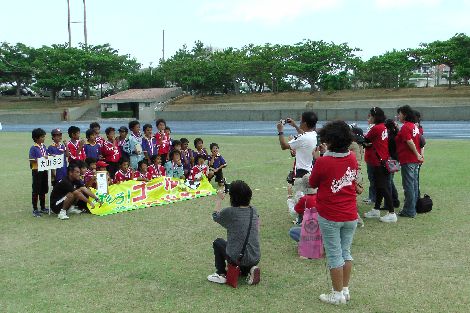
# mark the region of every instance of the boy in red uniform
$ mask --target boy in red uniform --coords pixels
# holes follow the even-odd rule
[[[112,127],[108,127],[105,131],[107,139],[103,144],[101,149],[101,153],[105,161],[108,165],[107,169],[111,177],[113,178],[118,169],[118,164],[120,157],[121,159],[121,154],[118,143],[118,140],[115,139],[115,129]]]
[[[68,158],[69,163],[74,160],[85,160],[86,156],[86,154],[84,148],[85,141],[84,140],[80,140],[80,128],[79,128],[75,126],[70,126],[68,130],[68,135],[69,133],[70,140],[67,144],[67,148],[69,152],[69,160]]]
[[[197,164],[192,168],[191,172],[190,179],[194,181],[199,181],[202,179],[202,175],[207,177],[208,173],[208,167],[205,163],[205,159],[203,155],[198,155],[196,159]]]
[[[170,150],[170,137],[165,132],[166,125],[166,121],[163,119],[158,119],[156,122],[157,131],[155,135],[157,146],[158,144],[158,155],[160,155],[162,159],[162,163],[164,164],[166,162],[168,158],[168,154]]]
[[[134,180],[148,181],[152,179],[152,173],[148,171],[148,165],[146,161],[147,160],[142,160],[138,162],[138,170],[134,172]]]
[[[48,172],[44,171],[38,172],[38,159],[47,156],[47,150],[44,144],[46,132],[41,128],[37,128],[32,131],[32,137],[34,144],[29,151],[29,155],[30,167],[32,171],[32,195],[33,217],[40,217],[42,213],[48,213],[49,211],[45,206],[45,196],[48,191]],[[40,202],[41,211],[39,211],[37,206],[38,198]]]
[[[162,162],[161,156],[160,155],[156,155],[151,158],[152,165],[149,166],[148,170],[151,174],[153,179],[154,178],[167,175],[166,174],[166,171],[164,166],[161,164]]]
[[[124,181],[133,180],[134,176],[132,171],[129,167],[129,160],[125,158],[121,158],[119,162],[119,170],[116,172],[113,183],[118,184]]]

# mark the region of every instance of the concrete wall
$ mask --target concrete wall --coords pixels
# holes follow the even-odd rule
[[[84,105],[80,107],[76,107],[70,108],[67,109],[68,116],[67,120],[70,121],[75,121],[79,119],[81,117],[90,109],[98,105],[95,103],[89,103],[91,104]]]
[[[58,112],[51,113],[40,113],[42,114],[34,113],[0,113],[0,122],[5,125],[12,124],[29,124],[52,123],[62,122],[62,113]]]
[[[157,117],[167,119],[165,120],[198,121],[222,120],[231,121],[273,121],[287,117],[291,117],[298,120],[303,112],[307,110],[312,110],[317,113],[319,120],[333,120],[338,119],[351,121],[366,120],[370,107],[362,108],[327,108],[295,109],[253,110],[243,110],[239,109],[227,110],[208,110],[186,111],[167,111],[157,112]],[[421,113],[422,118],[426,120],[446,121],[459,120],[470,120],[470,106],[466,106],[426,107],[422,106],[417,108]],[[386,115],[391,118],[396,115],[396,107],[392,108],[384,108]]]

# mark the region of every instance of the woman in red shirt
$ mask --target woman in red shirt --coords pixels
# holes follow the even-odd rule
[[[348,286],[352,268],[352,257],[350,253],[350,249],[357,224],[357,216],[356,193],[360,193],[357,183],[358,165],[355,155],[348,150],[352,140],[352,133],[350,127],[343,121],[335,121],[327,124],[319,131],[320,141],[326,145],[327,150],[322,157],[317,158],[309,180],[311,187],[318,188],[317,195],[317,202],[318,220],[321,231],[333,286],[333,291],[327,294],[320,294],[320,300],[327,303],[336,304],[343,304],[350,299]]]
[[[365,213],[363,217],[370,218],[378,218],[383,222],[397,222],[397,217],[394,211],[392,198],[389,186],[390,174],[383,165],[383,162],[390,158],[388,146],[388,132],[384,122],[386,118],[383,110],[378,107],[373,107],[370,111],[368,117],[368,122],[373,125],[365,136],[366,141],[365,146],[365,162],[373,168],[373,173],[375,185],[376,197],[375,205],[373,209]],[[382,200],[383,199],[385,203],[385,207],[390,212],[382,217],[380,215],[380,208]]]
[[[421,156],[420,139],[420,132],[415,123],[415,116],[410,106],[406,105],[401,107],[397,110],[399,121],[403,124],[395,139],[398,157],[401,167],[402,183],[404,191],[405,197],[403,209],[400,211],[399,216],[404,217],[415,217],[416,213],[416,204],[419,192],[418,179],[418,172],[420,164],[424,161],[422,154]]]

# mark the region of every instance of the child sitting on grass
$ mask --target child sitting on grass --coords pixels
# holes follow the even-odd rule
[[[97,159],[89,157],[85,159],[85,163],[87,164],[87,169],[84,175],[84,182],[86,187],[89,188],[91,187],[96,189],[96,171],[97,167],[96,162],[97,164]]]
[[[118,184],[125,181],[133,180],[133,172],[129,165],[130,164],[129,159],[125,158],[121,158],[119,162],[119,169],[116,173],[114,179],[114,184]]]
[[[49,212],[45,205],[45,196],[48,192],[48,171],[38,171],[38,159],[43,157],[47,157],[47,150],[44,144],[46,133],[42,128],[37,128],[32,131],[32,140],[34,141],[34,145],[29,149],[29,155],[30,167],[32,171],[32,195],[33,217],[40,217],[42,213],[47,213]],[[41,211],[39,211],[37,204],[39,198]]]
[[[148,165],[146,160],[142,160],[138,162],[138,170],[134,172],[134,180],[144,181],[148,181],[152,179],[152,175],[148,170]]]
[[[164,166],[160,164],[162,163],[162,159],[161,155],[156,155],[151,158],[152,165],[149,166],[148,170],[151,174],[153,179],[154,178],[162,176],[166,176],[166,171]]]
[[[209,166],[210,170],[208,176],[209,180],[211,180],[213,176],[215,176],[215,180],[218,184],[219,188],[220,187],[224,186],[224,179],[222,169],[226,167],[227,165],[226,161],[224,159],[219,153],[219,147],[217,143],[211,143],[210,147],[211,153],[210,159],[209,162]]]
[[[208,167],[205,163],[205,159],[203,155],[197,155],[196,160],[197,164],[191,169],[190,180],[196,181],[200,181],[204,175],[207,177],[209,168]]]
[[[196,150],[194,152],[194,159],[196,159],[197,155],[202,155],[204,156],[206,160],[210,160],[210,157],[207,151],[204,147],[204,143],[202,138],[197,138],[195,139],[194,140],[194,146]]]
[[[184,173],[180,152],[175,150],[173,150],[170,154],[170,160],[165,163],[165,166],[166,176],[171,177],[184,179]]]

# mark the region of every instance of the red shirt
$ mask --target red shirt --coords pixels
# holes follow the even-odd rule
[[[131,169],[129,168],[126,173],[121,170],[117,171],[115,175],[113,183],[115,184],[118,183],[125,181],[132,180],[133,178],[133,174]]]
[[[192,168],[190,178],[190,180],[200,180],[202,177],[202,175],[207,176],[208,168],[209,167],[205,164],[201,165],[196,165]]]
[[[294,208],[294,209],[297,213],[301,215],[304,214],[304,210],[307,208],[309,209],[316,208],[317,206],[317,198],[316,194],[307,194],[302,197],[299,200],[296,204]]]
[[[367,147],[365,150],[365,162],[373,166],[381,166],[380,160],[377,156],[377,153],[384,162],[390,157],[388,147],[388,133],[384,123],[380,123],[373,126],[364,137],[372,143],[372,147]]]
[[[97,136],[95,140],[96,143],[99,144],[102,148],[105,141],[105,139],[103,137],[99,136]]]
[[[139,171],[136,171],[135,170],[134,175],[133,179],[136,180],[139,178],[150,180],[152,179],[152,172],[151,174],[148,170],[145,174]]]
[[[421,153],[420,142],[420,132],[418,128],[414,123],[410,122],[405,122],[395,138],[396,144],[397,153],[400,164],[415,163],[420,163],[416,156],[410,148],[407,143],[408,140],[412,140],[415,146],[418,153]]]
[[[118,145],[117,142],[115,142],[105,141],[101,149],[101,153],[106,162],[114,162],[114,163],[118,162],[121,156],[120,150]]]
[[[170,148],[170,136],[166,135],[167,134],[162,134],[159,132],[158,131],[155,135],[158,147],[158,155],[166,154],[169,152]]]
[[[166,171],[164,167],[165,166],[159,165],[155,165],[155,164],[148,167],[148,171],[152,176],[152,178],[163,176],[167,175],[166,174]]]
[[[318,188],[317,197],[317,210],[319,215],[324,218],[331,221],[340,222],[353,221],[357,219],[356,190],[356,184],[358,172],[358,164],[354,154],[350,153],[346,156],[342,157],[335,157],[327,154],[317,159],[313,168],[309,181],[311,187]]]
[[[73,141],[69,141],[67,144],[67,147],[70,153],[69,159],[69,163],[73,160],[85,160],[86,158],[84,147],[82,145],[82,149],[80,151],[78,150],[79,146],[79,142],[78,140],[74,142]]]

